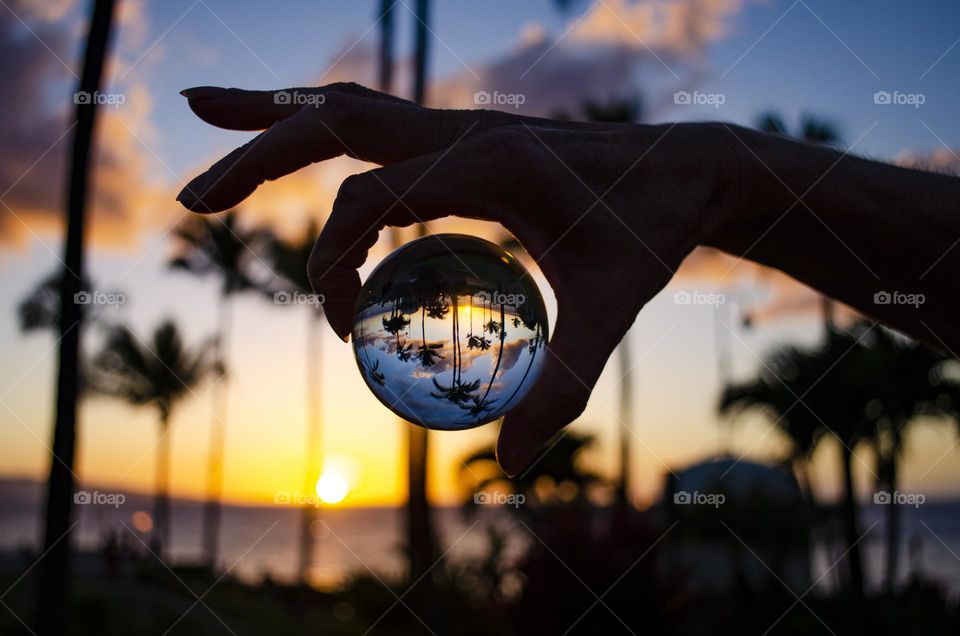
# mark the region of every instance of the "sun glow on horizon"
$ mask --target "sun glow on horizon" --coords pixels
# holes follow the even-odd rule
[[[345,478],[339,474],[335,473],[324,473],[317,481],[315,489],[318,496],[324,503],[331,504],[336,504],[342,502],[348,493],[349,487]]]

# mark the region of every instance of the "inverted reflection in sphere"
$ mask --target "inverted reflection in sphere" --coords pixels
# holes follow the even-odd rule
[[[522,399],[539,374],[542,367],[548,327],[542,298],[531,276],[511,253],[492,243],[466,235],[444,234],[425,237],[407,244],[390,254],[373,272],[362,287],[355,312],[352,336],[355,356],[366,383],[381,402],[404,419],[431,429],[454,430],[472,428],[499,418]]]

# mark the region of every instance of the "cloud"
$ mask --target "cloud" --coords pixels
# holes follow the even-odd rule
[[[565,32],[558,36],[551,36],[540,23],[531,23],[523,27],[513,48],[504,55],[481,63],[470,63],[460,72],[439,80],[431,93],[438,106],[466,108],[476,107],[474,93],[481,91],[523,96],[523,102],[516,110],[510,105],[487,106],[531,115],[550,116],[560,113],[579,116],[586,100],[605,101],[639,96],[647,106],[647,118],[656,117],[661,106],[672,101],[664,98],[702,78],[706,46],[732,33],[732,19],[741,12],[744,2],[737,0],[693,0],[666,2],[608,0],[595,3],[580,17],[572,18]]]
[[[894,158],[893,163],[904,167],[956,176],[960,176],[960,154],[955,150],[944,147],[940,147],[933,150],[924,152],[911,150],[904,151]]]
[[[0,11],[0,56],[6,61],[6,97],[0,104],[0,191],[4,206],[0,206],[0,229],[6,243],[18,243],[33,235],[62,228],[66,195],[66,182],[72,138],[72,121],[79,63],[69,51],[83,49],[75,34],[86,31],[76,28],[78,18],[71,15],[75,2],[16,2],[12,11]],[[150,154],[145,145],[157,139],[150,123],[152,99],[142,72],[126,81],[108,81],[121,73],[123,55],[143,45],[148,26],[140,3],[122,3],[117,15],[117,24],[124,34],[107,66],[107,79],[101,92],[118,104],[99,107],[89,191],[90,239],[100,244],[130,243],[137,238],[144,221],[155,219],[159,194],[147,178]]]

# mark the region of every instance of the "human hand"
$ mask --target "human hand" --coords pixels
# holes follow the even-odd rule
[[[711,125],[644,126],[559,122],[490,111],[429,109],[352,84],[336,84],[320,88],[286,89],[291,94],[314,96],[311,104],[278,104],[274,93],[203,87],[183,91],[195,113],[208,123],[233,130],[267,130],[192,180],[177,198],[194,212],[219,212],[238,204],[266,180],[274,180],[310,164],[344,154],[384,166],[346,179],[314,248],[308,269],[316,292],[324,294],[327,319],[339,337],[347,340],[361,283],[358,272],[383,227],[409,225],[452,215],[498,222],[516,236],[543,272],[557,296],[558,316],[541,377],[522,402],[505,416],[496,452],[507,474],[516,474],[531,462],[543,444],[582,412],[606,362],[645,303],[666,284],[681,261],[699,243],[708,241],[723,221],[739,188],[719,172],[720,156],[729,151],[729,141]]]

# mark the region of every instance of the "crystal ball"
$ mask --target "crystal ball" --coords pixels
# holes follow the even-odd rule
[[[548,335],[547,314],[537,284],[514,255],[493,243],[466,235],[442,234],[424,237],[400,247],[380,263],[363,284],[355,310],[352,337],[355,358],[368,387],[384,405],[405,420],[432,429],[449,430],[469,429],[498,419],[519,402],[535,382],[543,366]]]

